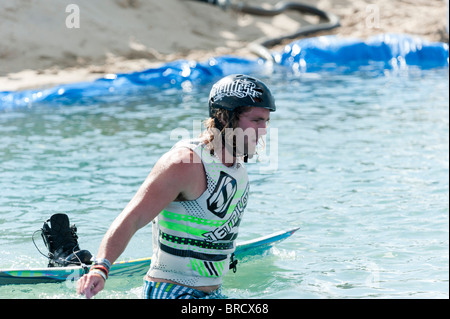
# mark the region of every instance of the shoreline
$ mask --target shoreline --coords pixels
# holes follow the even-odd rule
[[[269,18],[264,18],[223,10],[214,6],[192,1],[171,0],[159,1],[117,0],[113,1],[99,0],[92,4],[85,0],[73,1],[63,1],[57,6],[50,7],[39,0],[40,4],[32,4],[24,0],[19,0],[12,3],[0,3],[0,34],[9,46],[0,49],[0,91],[18,91],[45,88],[69,83],[91,81],[112,73],[125,73],[143,70],[181,59],[203,62],[209,58],[224,55],[234,55],[246,58],[258,58],[246,46],[251,42],[265,36],[276,36],[293,32],[301,26],[317,23],[317,17],[289,12]],[[308,2],[323,10],[339,15],[341,26],[332,30],[315,33],[309,36],[334,35],[345,38],[358,38],[364,40],[372,36],[385,33],[401,33],[417,36],[429,42],[448,42],[448,20],[446,10],[447,2],[443,0],[415,1],[398,0],[392,1],[380,0],[375,4],[368,3],[374,1],[321,0]],[[64,27],[54,28],[55,20],[46,21],[41,18],[50,11],[66,19],[70,14],[65,11],[69,2],[78,3],[80,10],[80,27],[71,29]],[[25,21],[32,10],[35,15],[32,22],[35,29],[27,33]],[[108,9],[106,15],[99,17],[98,10]],[[278,45],[270,50],[281,51],[284,45]],[[277,4],[275,0],[267,0],[264,4]]]

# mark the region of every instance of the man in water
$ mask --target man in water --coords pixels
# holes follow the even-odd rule
[[[89,273],[80,278],[77,284],[77,292],[91,298],[104,288],[110,266],[122,253],[135,232],[149,223],[153,222],[153,254],[150,268],[144,279],[143,297],[148,299],[161,298],[175,299],[208,298],[218,292],[224,275],[236,265],[233,259],[239,225],[248,200],[249,182],[244,162],[255,154],[259,138],[266,133],[266,128],[271,112],[276,110],[273,96],[267,86],[258,79],[244,75],[232,75],[219,80],[211,90],[209,100],[209,118],[205,122],[206,129],[198,139],[179,142],[157,161],[151,172],[130,202],[112,224],[101,242],[97,256]]]

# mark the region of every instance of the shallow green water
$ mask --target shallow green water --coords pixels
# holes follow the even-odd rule
[[[279,245],[263,258],[256,258],[240,265],[237,274],[230,273],[224,281],[223,293],[231,298],[449,298],[449,125],[448,70],[434,70],[379,77],[361,75],[311,74],[300,76],[274,75],[264,80],[272,87],[280,110],[273,114],[263,162],[248,164],[251,183],[251,195],[241,228],[240,240],[250,239],[275,231],[297,226],[302,228],[295,236]],[[66,212],[78,228],[80,246],[95,253],[108,226],[131,198],[158,158],[178,140],[176,133],[184,132],[196,137],[199,123],[205,116],[209,86],[182,91],[139,90],[134,96],[98,99],[86,105],[40,105],[27,109],[10,110],[0,113],[0,268],[43,267],[47,262],[35,249],[30,237],[53,213]],[[72,283],[0,287],[0,298],[77,298]],[[98,298],[140,298],[142,277],[123,280],[112,279]],[[133,238],[121,259],[151,256],[151,227],[145,227]]]

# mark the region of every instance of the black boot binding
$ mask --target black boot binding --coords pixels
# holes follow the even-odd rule
[[[41,235],[46,246],[49,251],[48,256],[49,262],[48,267],[64,267],[78,265],[90,265],[92,256],[90,252],[86,250],[80,250],[78,242],[77,229],[75,225],[70,225],[68,216],[65,214],[53,214],[50,219],[45,222],[41,230],[42,231]]]

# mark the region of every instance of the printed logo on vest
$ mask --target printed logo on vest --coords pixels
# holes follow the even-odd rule
[[[240,198],[230,216],[226,222],[212,231],[202,234],[202,236],[206,238],[207,241],[211,241],[213,242],[219,240],[231,240],[233,228],[239,225],[244,211],[247,205],[248,199],[249,184],[248,183],[243,194]],[[237,234],[237,231],[234,232]]]
[[[220,218],[223,218],[226,214],[237,190],[237,181],[232,177],[228,174],[222,171],[220,175],[219,180],[214,191],[211,195],[207,200],[207,204],[208,210]]]

